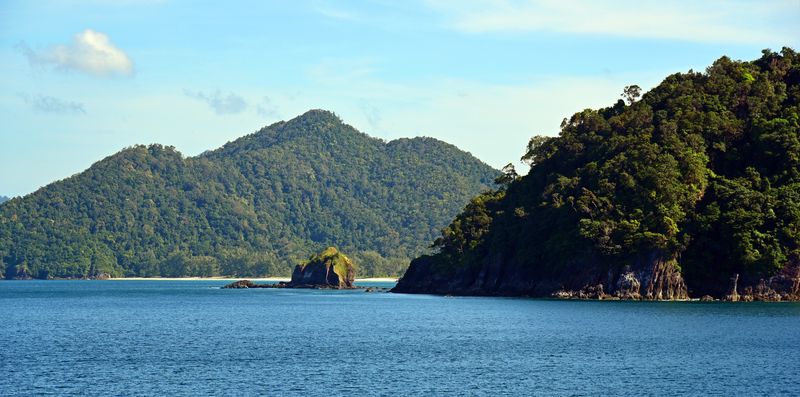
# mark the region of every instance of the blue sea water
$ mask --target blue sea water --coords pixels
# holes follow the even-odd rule
[[[272,289],[240,290],[218,289],[226,281],[1,281],[0,290],[0,395],[394,395],[800,395],[800,305],[795,303],[603,302],[451,297],[341,291]]]

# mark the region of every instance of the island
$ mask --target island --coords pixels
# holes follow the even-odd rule
[[[335,247],[329,247],[321,252],[310,257],[308,261],[295,267],[290,282],[280,282],[276,284],[258,284],[248,280],[241,280],[228,284],[222,288],[229,289],[264,288],[301,288],[324,289],[355,289],[354,283],[356,268],[352,261]]]

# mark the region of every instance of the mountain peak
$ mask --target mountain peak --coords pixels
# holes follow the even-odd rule
[[[312,109],[288,121],[287,123],[295,123],[299,122],[308,123],[330,123],[341,124],[342,122],[341,118],[334,113],[334,112],[322,109]]]

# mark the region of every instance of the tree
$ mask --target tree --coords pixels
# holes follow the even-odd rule
[[[515,169],[514,165],[511,163],[509,163],[501,169],[502,174],[496,178],[495,177],[494,183],[501,186],[502,189],[506,189],[508,186],[519,178],[519,176]]]
[[[637,101],[641,94],[641,88],[637,85],[631,85],[625,87],[621,95],[626,101],[630,105]]]

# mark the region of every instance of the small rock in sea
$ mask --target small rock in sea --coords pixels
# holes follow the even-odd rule
[[[240,280],[226,285],[221,288],[228,289],[238,289],[255,288],[256,284],[249,280]]]
[[[705,295],[700,298],[701,303],[702,302],[713,302],[714,300],[715,299],[711,296],[709,295]]]
[[[340,252],[334,247],[329,247],[320,253],[311,257],[308,262],[296,266],[292,274],[289,287],[304,288],[311,288],[350,289],[354,288],[355,270],[355,266],[349,258]]]

